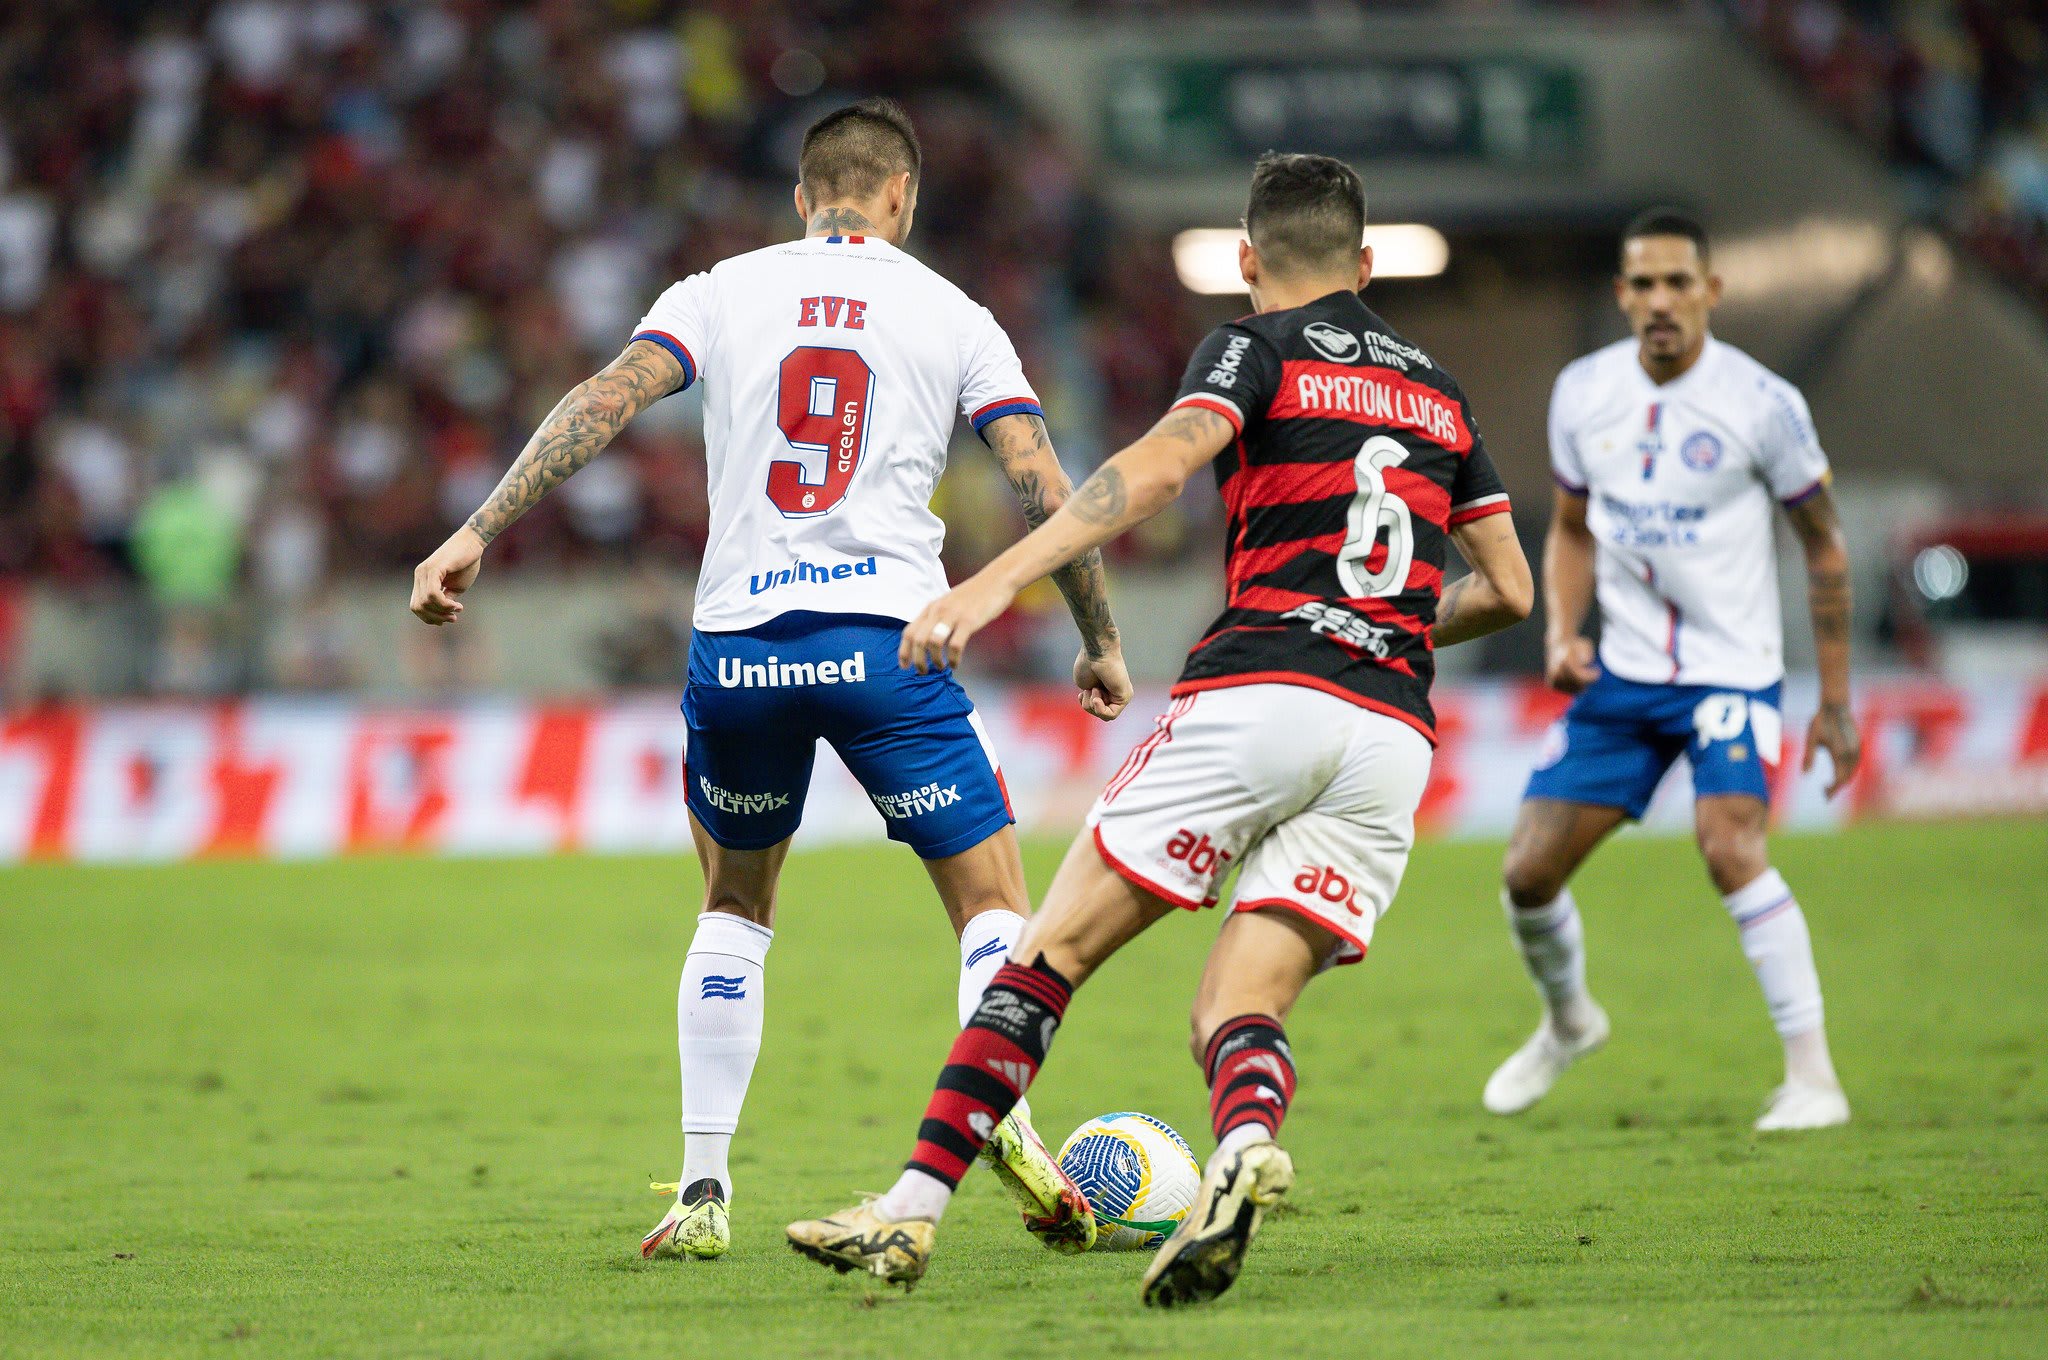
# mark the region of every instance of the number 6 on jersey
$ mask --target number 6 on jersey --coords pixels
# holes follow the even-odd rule
[[[800,452],[823,455],[822,481],[807,480],[805,462],[787,459],[770,462],[767,480],[767,496],[786,517],[800,518],[826,514],[843,499],[866,449],[867,418],[873,395],[873,372],[854,350],[816,346],[799,346],[781,361],[778,394],[778,426],[791,447]]]
[[[1346,537],[1336,562],[1339,580],[1350,598],[1369,598],[1401,593],[1406,588],[1413,557],[1414,537],[1408,504],[1385,486],[1384,470],[1404,462],[1409,451],[1395,439],[1382,435],[1366,439],[1354,462],[1359,492],[1350,509]],[[1368,572],[1364,566],[1377,545],[1381,529],[1386,531],[1386,553],[1379,571]]]

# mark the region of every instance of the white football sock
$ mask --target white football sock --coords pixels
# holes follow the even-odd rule
[[[1566,1034],[1577,1034],[1592,1023],[1592,1008],[1586,989],[1583,926],[1571,891],[1567,886],[1550,902],[1535,909],[1518,909],[1504,891],[1501,898],[1529,974],[1545,1002],[1553,1023]]]
[[[1838,1084],[1825,1043],[1822,993],[1812,953],[1809,927],[1789,887],[1776,869],[1768,869],[1755,880],[1722,900],[1740,930],[1743,949],[1756,975],[1777,1030],[1786,1045],[1788,1077],[1827,1087]]]
[[[936,1222],[943,1216],[954,1190],[934,1176],[914,1168],[906,1168],[893,1187],[875,1203],[876,1210],[886,1219],[924,1218]]]
[[[983,912],[967,920],[960,937],[961,969],[957,993],[959,1025],[964,1028],[973,1016],[988,982],[1008,959],[1009,952],[1025,925],[1025,918],[1014,912],[998,909]]]
[[[1208,1165],[1212,1167],[1241,1148],[1257,1142],[1269,1141],[1274,1138],[1273,1132],[1260,1123],[1247,1122],[1230,1129],[1220,1141]]]
[[[982,912],[967,921],[960,937],[961,967],[957,995],[959,1022],[963,1029],[973,1016],[986,986],[1008,959],[1010,951],[1026,924],[1026,918],[1012,911],[997,909]],[[1020,1120],[1030,1123],[1029,1104],[1020,1097],[1014,1110]]]
[[[761,1045],[764,1017],[765,956],[774,932],[727,912],[702,912],[684,966],[678,997],[678,1042],[682,1083],[682,1127],[685,1137],[683,1187],[707,1177],[717,1179],[729,1202],[733,1191],[726,1158]]]

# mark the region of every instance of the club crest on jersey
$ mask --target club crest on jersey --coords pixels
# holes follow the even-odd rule
[[[1330,322],[1316,321],[1304,326],[1302,333],[1304,339],[1319,353],[1333,362],[1348,363],[1355,361],[1361,353],[1361,342],[1358,336]]]
[[[1715,435],[1705,430],[1689,435],[1680,446],[1680,457],[1685,466],[1697,472],[1711,472],[1718,464],[1722,455],[1722,444]]]

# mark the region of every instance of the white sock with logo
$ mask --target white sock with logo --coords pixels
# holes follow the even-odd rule
[[[974,1014],[983,992],[996,973],[1008,959],[1010,952],[1026,923],[1025,917],[1009,910],[996,909],[983,912],[969,919],[960,936],[961,966],[957,995],[959,1023],[964,1028]],[[1014,1111],[1021,1121],[1028,1123],[1030,1118],[1028,1103],[1020,1096]]]
[[[1583,926],[1571,891],[1567,886],[1550,902],[1535,909],[1518,909],[1503,891],[1502,901],[1527,969],[1544,1001],[1553,1025],[1567,1034],[1579,1034],[1591,1022],[1592,1006],[1586,990]]]
[[[1786,1047],[1788,1077],[1821,1086],[1839,1085],[1825,1041],[1823,1001],[1807,922],[1788,884],[1775,869],[1768,869],[1751,883],[1724,897],[1723,902],[1741,932],[1742,947],[1759,982],[1776,1028]]]
[[[678,994],[678,1042],[682,1085],[681,1124],[685,1138],[682,1187],[708,1177],[717,1179],[729,1202],[733,1193],[727,1154],[760,1049],[765,1012],[764,999],[765,956],[774,932],[728,912],[703,911],[686,958]]]

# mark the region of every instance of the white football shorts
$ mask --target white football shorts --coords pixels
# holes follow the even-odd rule
[[[1087,821],[1104,862],[1140,887],[1190,910],[1214,904],[1229,870],[1240,867],[1232,910],[1283,909],[1299,913],[1341,937],[1333,963],[1362,960],[1377,920],[1390,906],[1405,869],[1414,836],[1414,817],[1430,772],[1433,747],[1420,731],[1403,721],[1304,686],[1263,683],[1179,695],[1105,788]]]

